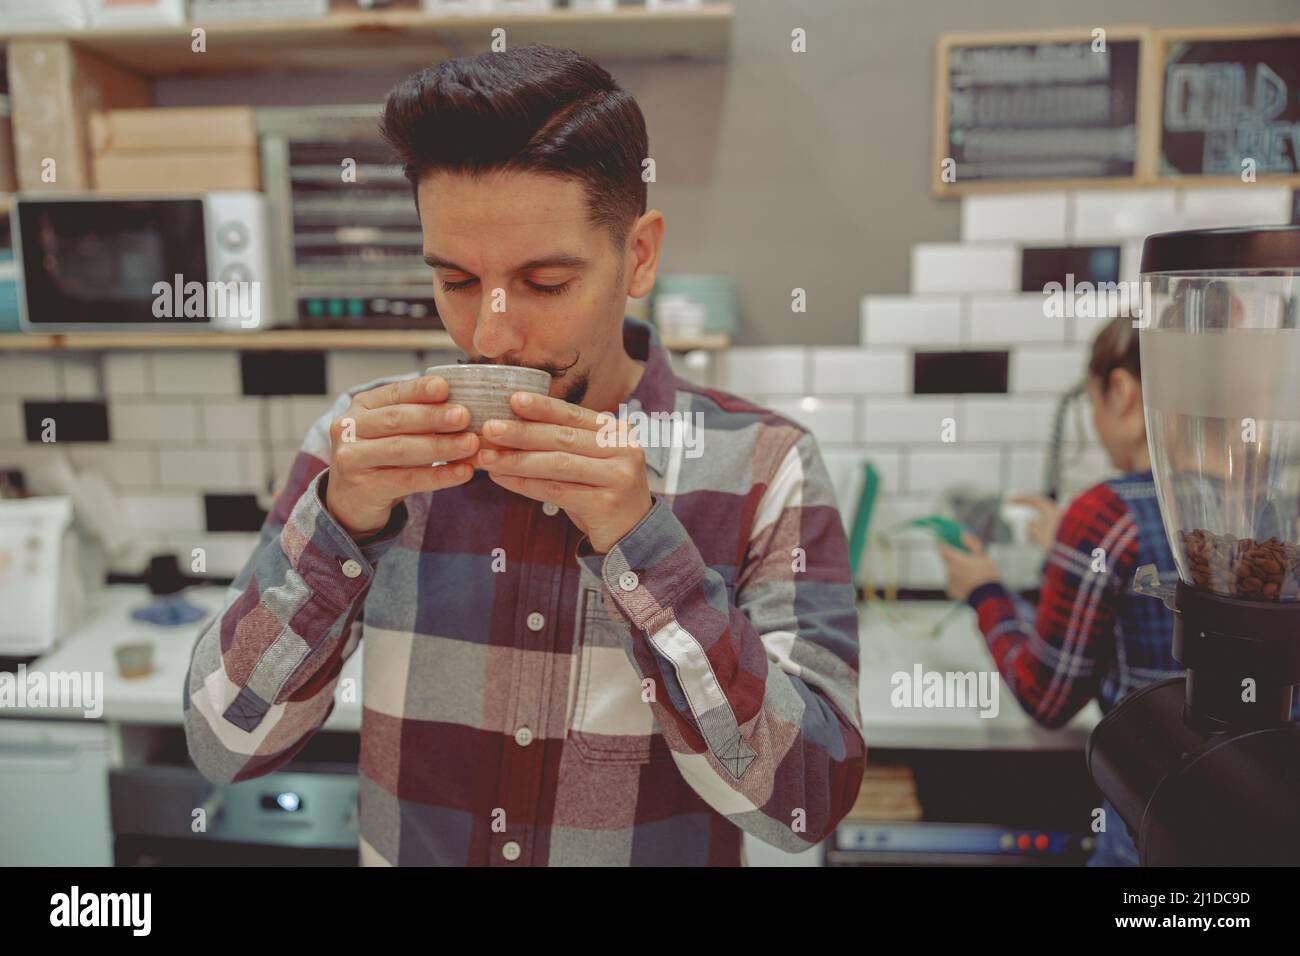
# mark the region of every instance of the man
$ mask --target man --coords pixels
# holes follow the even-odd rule
[[[792,852],[826,838],[856,799],[865,756],[857,694],[857,622],[843,530],[814,439],[800,426],[733,396],[693,387],[673,375],[651,327],[622,317],[627,296],[644,297],[653,287],[664,223],[659,211],[646,211],[644,118],[633,100],[596,63],[569,51],[533,47],[448,62],[414,76],[390,93],[381,125],[413,184],[440,317],[470,362],[532,366],[551,374],[550,397],[512,398],[519,419],[476,437],[439,377],[400,374],[348,390],[310,430],[253,555],[231,587],[226,607],[196,643],[186,689],[185,718],[190,754],[206,777],[227,782],[269,773],[291,758],[329,715],[341,666],[364,638],[359,822],[363,864],[738,864],[745,832]],[[639,443],[634,416],[675,417],[667,442]]]

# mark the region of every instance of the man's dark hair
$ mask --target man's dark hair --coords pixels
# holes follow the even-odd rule
[[[649,150],[644,118],[635,100],[600,65],[572,50],[533,45],[446,61],[423,70],[397,85],[388,95],[379,129],[384,139],[394,149],[414,192],[422,175],[437,169],[472,174],[491,171],[525,171],[551,174],[583,182],[592,223],[608,227],[616,246],[621,246],[633,221],[646,211],[647,187],[640,174]]]

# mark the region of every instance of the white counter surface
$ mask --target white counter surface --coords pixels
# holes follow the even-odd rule
[[[179,725],[182,721],[182,694],[192,648],[207,620],[220,609],[226,588],[222,586],[193,587],[184,592],[188,601],[208,612],[205,619],[178,626],[161,626],[131,618],[132,610],[149,605],[151,597],[147,587],[136,585],[109,585],[90,600],[85,621],[56,651],[38,660],[27,669],[48,672],[103,672],[103,720],[112,722]],[[153,673],[143,678],[127,679],[119,675],[112,650],[117,644],[147,642],[154,646]],[[360,730],[361,704],[338,701],[324,727],[331,730]],[[45,708],[0,710],[0,716],[82,718],[82,712]],[[360,688],[361,654],[356,652],[343,668],[343,677],[355,677]]]
[[[908,621],[901,628],[868,605],[860,609],[861,673],[859,688],[867,747],[946,749],[1079,749],[1100,716],[1094,701],[1064,729],[1051,732],[1035,725],[999,680],[971,610],[963,608],[949,620],[939,638],[918,637],[951,608],[951,602],[901,602],[895,610]],[[57,651],[35,662],[28,670],[104,673],[103,721],[122,723],[180,724],[182,691],[192,647],[204,621],[169,628],[132,619],[129,612],[148,603],[150,595],[144,586],[116,585],[105,588],[90,601],[88,617]],[[995,717],[981,717],[978,708],[894,708],[892,675],[901,671],[911,675],[919,664],[922,672],[987,672],[997,689],[998,710]],[[154,645],[154,674],[130,681],[119,676],[113,656],[113,646],[130,641],[148,641]],[[339,702],[324,726],[327,730],[354,731],[360,728],[361,704]],[[225,586],[190,588],[186,598],[212,615],[220,608]],[[81,710],[3,708],[0,717],[82,718]],[[343,676],[360,680],[362,654],[354,653],[343,669]]]

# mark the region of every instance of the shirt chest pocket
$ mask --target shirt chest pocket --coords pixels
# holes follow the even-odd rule
[[[638,764],[673,760],[659,732],[649,700],[654,688],[645,684],[629,658],[626,645],[631,636],[631,627],[621,616],[615,617],[603,604],[602,588],[583,586],[580,592],[575,620],[575,637],[571,671],[567,739],[584,761],[592,763]]]

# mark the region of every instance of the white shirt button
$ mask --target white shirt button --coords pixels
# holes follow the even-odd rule
[[[542,509],[543,513],[548,516],[555,516],[560,510],[558,506],[551,502],[543,502]]]
[[[361,575],[362,571],[361,565],[353,559],[349,559],[342,564],[341,569],[344,575],[351,579],[355,578]]]
[[[532,631],[536,632],[542,630],[545,625],[545,617],[540,613],[535,611],[529,614],[526,620],[526,626]]]
[[[624,571],[619,578],[619,585],[622,590],[630,592],[635,590],[639,585],[639,577],[634,571]]]
[[[521,727],[516,732],[514,736],[517,744],[522,747],[528,746],[533,741],[533,733],[529,727]]]
[[[518,859],[521,853],[520,845],[514,841],[509,841],[502,846],[502,854],[505,859],[509,861],[514,861]]]

